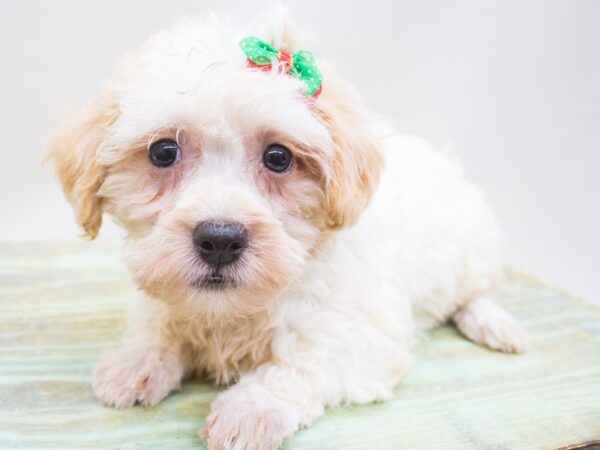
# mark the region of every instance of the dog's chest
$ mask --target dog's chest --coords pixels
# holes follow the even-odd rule
[[[205,376],[221,385],[229,384],[238,380],[241,375],[272,359],[272,344],[275,333],[274,329],[266,320],[256,319],[246,320],[233,324],[224,325],[203,329],[188,330],[185,343],[191,347],[192,363],[197,374]]]

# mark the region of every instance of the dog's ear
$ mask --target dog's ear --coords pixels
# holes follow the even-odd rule
[[[61,183],[65,196],[74,208],[77,220],[84,232],[89,238],[94,239],[97,235],[101,225],[103,212],[102,201],[97,195],[104,178],[104,169],[98,162],[98,152],[105,139],[108,127],[117,119],[119,113],[118,108],[111,95],[105,94],[84,111],[80,119],[75,122],[56,137],[45,156],[44,161],[54,161],[56,172]]]
[[[325,226],[331,230],[341,229],[353,225],[370,202],[372,195],[378,187],[384,162],[379,143],[371,129],[359,98],[350,83],[338,77],[334,70],[326,64],[318,64],[324,76],[323,91],[314,105],[314,109],[321,119],[328,127],[334,147],[334,155],[329,179],[326,186],[325,197]]]

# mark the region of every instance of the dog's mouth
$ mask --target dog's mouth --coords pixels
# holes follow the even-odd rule
[[[213,273],[209,275],[198,279],[193,283],[196,288],[213,291],[220,291],[228,289],[235,287],[235,281],[231,278],[223,275],[219,273]]]

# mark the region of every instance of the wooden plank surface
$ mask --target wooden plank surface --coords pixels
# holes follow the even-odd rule
[[[397,398],[386,403],[338,408],[286,442],[285,449],[354,449],[358,450],[417,449],[552,449],[600,439],[600,309],[514,273],[497,294],[498,301],[522,320],[529,334],[531,347],[527,355],[511,356],[488,351],[462,339],[453,328],[438,328],[419,346],[416,365],[397,390]],[[165,449],[202,448],[195,434],[218,391],[199,381],[186,383],[181,392],[171,396],[155,408],[118,411],[98,405],[91,394],[90,375],[99,353],[117,345],[123,326],[123,315],[131,285],[116,244],[80,243],[0,244],[0,449],[85,448],[118,449],[124,448]]]

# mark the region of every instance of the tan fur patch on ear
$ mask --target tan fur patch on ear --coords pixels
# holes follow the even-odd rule
[[[105,137],[107,128],[117,119],[119,112],[117,105],[107,95],[97,100],[93,106],[87,110],[83,117],[57,136],[44,157],[44,161],[54,161],[57,175],[61,183],[64,194],[75,210],[77,221],[87,236],[92,239],[96,238],[102,222],[102,199],[96,196],[104,177],[104,168],[99,165],[97,159],[97,153]]]
[[[334,146],[335,154],[330,179],[326,188],[325,203],[325,226],[331,230],[340,229],[353,225],[367,206],[378,186],[384,163],[383,156],[379,149],[379,144],[370,129],[365,117],[360,101],[350,83],[337,77],[331,69],[324,66],[324,91],[315,105],[317,113],[329,128]]]

